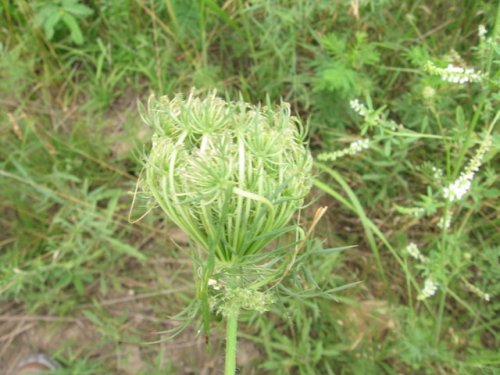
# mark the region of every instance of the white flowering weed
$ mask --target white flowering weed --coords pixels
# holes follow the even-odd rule
[[[479,25],[478,26],[478,35],[480,39],[484,38],[487,33],[487,30],[485,26],[481,24]]]
[[[442,68],[438,67],[429,61],[425,66],[425,70],[434,75],[438,75],[445,81],[453,83],[458,83],[462,84],[472,82],[480,82],[483,78],[483,74],[480,72],[472,68],[465,68],[452,65],[454,64],[449,64],[446,68]]]
[[[459,176],[458,178],[443,189],[443,196],[450,202],[454,202],[459,200],[469,191],[475,175],[478,172],[483,160],[484,156],[491,146],[491,140],[490,136],[487,136],[480,146],[476,153],[464,170]]]
[[[438,287],[438,285],[433,279],[429,278],[427,279],[426,279],[424,283],[424,287],[420,293],[418,297],[419,300],[423,300],[431,297],[436,294]]]
[[[427,260],[426,259],[421,253],[418,247],[415,243],[411,242],[413,243],[408,244],[408,245],[405,249],[408,254],[413,258],[415,259],[423,262]]]
[[[448,212],[448,216],[446,218],[442,217],[439,220],[437,224],[438,228],[440,229],[444,229],[446,230],[450,228],[451,222],[451,215],[450,217]]]
[[[354,155],[360,152],[369,148],[370,143],[370,139],[361,139],[351,143],[348,147],[338,151],[322,153],[318,155],[318,161],[333,161],[344,156],[349,155]]]

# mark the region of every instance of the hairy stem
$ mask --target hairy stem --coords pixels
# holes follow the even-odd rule
[[[238,313],[230,315],[227,319],[226,338],[225,368],[225,375],[234,375],[236,372],[236,357],[237,335],[238,317]]]

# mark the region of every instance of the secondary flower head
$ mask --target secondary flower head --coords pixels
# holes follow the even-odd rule
[[[444,229],[446,230],[450,228],[451,224],[451,216],[449,212],[447,217],[441,217],[438,222],[437,225],[439,229]]]
[[[337,151],[322,153],[318,155],[318,160],[323,161],[334,161],[346,155],[354,155],[360,152],[369,148],[370,146],[370,139],[361,139],[351,143],[348,147]]]
[[[460,174],[458,178],[443,189],[443,196],[450,202],[458,201],[471,189],[472,182],[482,163],[484,156],[491,146],[491,139],[488,135],[482,142],[474,157],[470,160],[464,171]]]
[[[453,202],[461,199],[470,189],[472,180],[474,176],[471,172],[470,174],[461,174],[458,179],[457,179],[449,185],[443,189],[443,196],[451,202]]]
[[[405,249],[408,254],[415,259],[423,262],[427,260],[426,259],[421,253],[418,247],[415,243],[411,242]]]
[[[484,38],[487,33],[487,30],[485,26],[481,24],[478,27],[478,34],[479,38]]]
[[[438,284],[432,279],[431,278],[427,278],[424,283],[424,287],[418,297],[419,300],[423,300],[432,297],[436,293],[438,288]]]
[[[482,81],[483,77],[482,73],[471,68],[466,68],[455,66],[450,64],[445,68],[441,68],[436,66],[431,62],[429,60],[425,66],[425,70],[434,75],[440,76],[443,80],[454,83],[458,83],[462,84],[470,82],[478,82]]]
[[[171,219],[205,249],[213,246],[219,259],[227,261],[257,252],[282,233],[282,229],[301,206],[311,187],[312,158],[304,140],[304,131],[298,119],[290,115],[289,105],[284,103],[274,108],[270,106],[254,106],[241,101],[225,101],[217,97],[214,92],[205,97],[195,96],[193,90],[187,98],[177,94],[173,99],[150,97],[147,109],[142,109],[142,119],[155,130],[151,150],[145,161],[144,191],[150,193]]]

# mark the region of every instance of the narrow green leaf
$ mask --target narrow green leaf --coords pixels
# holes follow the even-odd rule
[[[126,255],[132,256],[133,257],[139,260],[143,261],[147,258],[134,247],[121,241],[111,237],[106,237],[106,241],[111,245],[112,245],[114,249]]]
[[[465,130],[465,117],[463,109],[461,106],[457,106],[456,109],[455,117],[456,117],[457,128]]]
[[[82,4],[71,2],[65,1],[67,2],[63,2],[63,4],[64,10],[73,15],[79,17],[84,18],[93,14],[94,13],[93,9],[90,8]]]
[[[55,27],[60,20],[61,18],[61,14],[59,11],[55,11],[55,12],[49,15],[45,21],[43,25],[46,36],[48,40],[50,40],[54,37]]]
[[[76,20],[72,15],[68,13],[64,13],[62,16],[63,21],[69,29],[71,33],[71,38],[75,43],[79,45],[83,43],[83,36],[80,28]]]

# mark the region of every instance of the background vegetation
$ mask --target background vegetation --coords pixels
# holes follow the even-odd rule
[[[330,206],[302,260],[309,266],[291,275],[290,283],[300,284],[307,293],[282,301],[274,312],[248,316],[240,338],[240,364],[243,374],[490,374],[499,372],[499,284],[498,186],[493,162],[499,139],[493,128],[498,119],[499,5],[497,1],[359,0],[241,0],[1,1],[0,20],[0,371],[9,371],[20,356],[30,351],[48,351],[67,368],[57,373],[78,374],[198,374],[218,373],[222,344],[215,328],[211,354],[206,352],[203,337],[196,336],[196,324],[172,341],[146,345],[179,323],[169,319],[189,303],[193,293],[191,262],[186,238],[156,210],[134,225],[126,220],[144,148],[151,134],[138,117],[136,100],[144,101],[150,93],[167,94],[186,92],[194,85],[201,93],[216,88],[223,97],[241,96],[250,102],[287,100],[295,113],[310,124],[311,147],[315,153],[340,149],[364,135],[373,139],[368,150],[354,156],[317,164],[316,188],[301,219],[307,227],[317,205]],[[450,206],[442,197],[443,188],[456,179],[487,137],[491,132],[492,144],[467,196]],[[463,85],[447,82],[425,69],[429,61],[438,66],[471,66],[486,74],[482,82]],[[365,120],[351,109],[349,102],[357,97],[372,110]],[[427,278],[437,281],[437,294],[425,299],[418,299]],[[420,263],[404,250],[413,241],[428,261]],[[357,286],[332,294],[320,292],[359,281]],[[446,213],[453,217],[448,231],[437,225]],[[480,23],[488,30],[484,37],[477,36]],[[340,252],[327,249],[352,245],[357,246]],[[135,219],[143,214],[140,204],[132,214]]]

